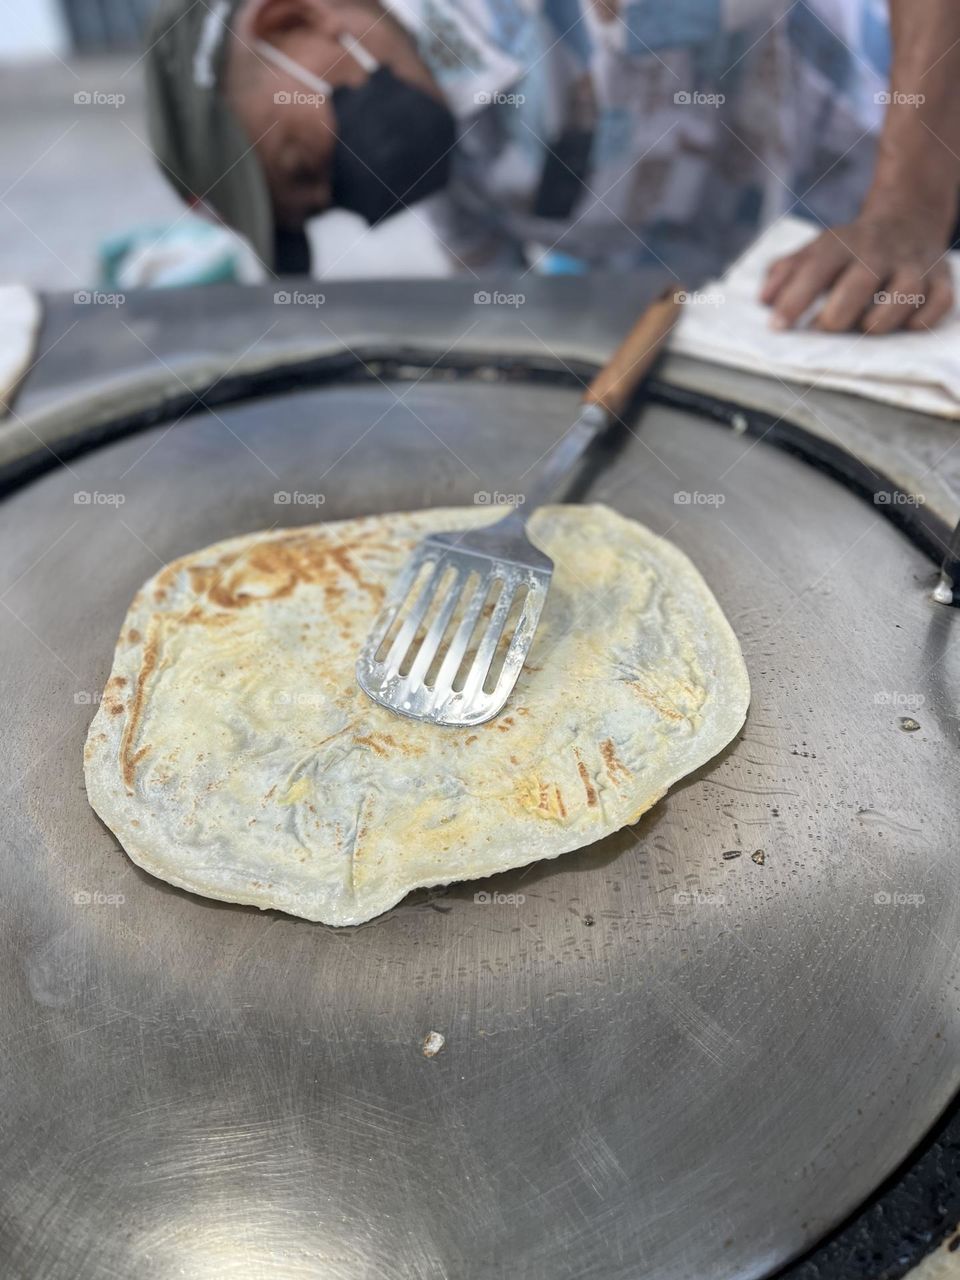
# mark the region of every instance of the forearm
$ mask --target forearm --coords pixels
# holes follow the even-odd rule
[[[893,51],[889,101],[878,150],[874,178],[866,203],[866,208],[921,207],[947,234],[955,218],[960,197],[960,3],[956,0],[889,0]]]

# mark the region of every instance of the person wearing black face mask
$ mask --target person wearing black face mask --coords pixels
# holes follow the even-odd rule
[[[337,38],[341,47],[368,74],[359,85],[343,84],[335,86],[310,72],[270,43],[258,39],[254,51],[316,95],[318,100],[331,100],[337,129],[331,164],[331,205],[355,212],[372,226],[404,207],[437,192],[446,185],[457,130],[451,111],[439,98],[397,75],[389,65],[380,64],[365,48],[362,41],[342,32]]]
[[[761,0],[718,6],[715,0],[687,0],[681,5],[605,0],[161,0],[146,56],[155,153],[182,194],[246,235],[269,268],[283,272],[310,267],[304,226],[313,213],[340,206],[374,223],[446,188],[426,211],[438,242],[460,267],[626,272],[653,261],[679,278],[716,276],[774,217],[795,209],[822,229],[808,246],[770,263],[759,293],[776,328],[792,327],[823,297],[815,324],[824,330],[930,329],[951,312],[955,294],[945,252],[955,229],[960,188],[960,7],[952,0]]]
[[[365,0],[217,0],[208,6],[185,0],[166,0],[155,19],[147,60],[152,143],[161,165],[185,199],[246,235],[267,267],[279,273],[310,270],[304,227],[307,218],[333,206],[357,213],[371,226],[445,188],[458,133],[455,118],[408,32],[382,8]]]

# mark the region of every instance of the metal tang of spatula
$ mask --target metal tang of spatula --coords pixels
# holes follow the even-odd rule
[[[530,514],[558,492],[596,439],[612,426],[656,360],[679,312],[678,294],[672,290],[648,308],[584,394],[580,416],[539,465],[526,491],[523,514],[515,505],[503,519],[480,529],[440,532],[427,536],[413,551],[391,589],[357,661],[356,672],[360,687],[379,704],[403,715],[439,725],[469,727],[494,718],[503,707],[513,689],[533,641],[553,573],[553,561],[531,544],[525,529]]]

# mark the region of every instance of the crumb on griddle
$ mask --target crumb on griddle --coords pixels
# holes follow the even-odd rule
[[[428,1058],[435,1057],[445,1045],[445,1037],[440,1033],[436,1031],[431,1031],[424,1039],[422,1043],[422,1051],[424,1056]]]

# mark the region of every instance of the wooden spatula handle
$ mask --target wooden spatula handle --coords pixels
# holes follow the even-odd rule
[[[684,294],[678,286],[670,289],[648,306],[617,350],[591,383],[584,396],[584,403],[598,405],[614,418],[619,415],[656,360],[679,315]]]

